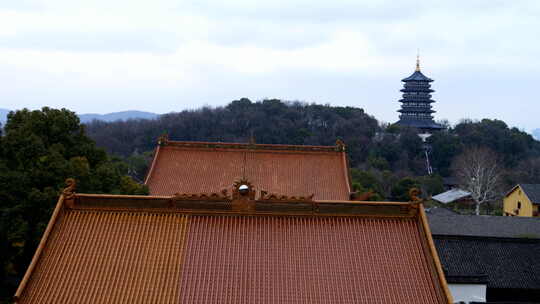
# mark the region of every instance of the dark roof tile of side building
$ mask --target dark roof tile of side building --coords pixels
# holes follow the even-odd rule
[[[449,283],[477,283],[486,282],[488,288],[523,289],[540,289],[540,240],[536,239],[502,238],[434,235],[435,244]]]
[[[444,214],[430,214],[428,211],[428,217],[432,233],[434,235],[476,236],[483,237],[514,238],[531,238],[540,239],[540,218],[526,217],[522,217],[474,215]]]
[[[239,179],[244,177],[252,181],[260,190],[287,195],[314,195],[314,199],[325,200],[350,200],[351,185],[344,145],[340,141],[334,146],[310,146],[199,142],[183,142],[162,140],[156,149],[155,156],[145,182],[148,186],[151,195],[172,195],[176,193],[195,192],[218,192],[227,187],[229,181]]]
[[[425,211],[428,216],[428,217],[433,215],[440,216],[451,216],[460,215],[460,214],[454,211],[447,208],[434,206],[435,207],[426,208]]]
[[[32,262],[16,294],[16,303],[110,303],[122,301],[131,303],[451,303],[451,298],[431,238],[423,210],[419,204],[380,202],[314,201],[309,198],[290,198],[262,193],[257,199],[238,200],[239,186],[232,198],[227,193],[169,196],[129,196],[66,194],[59,201]]]

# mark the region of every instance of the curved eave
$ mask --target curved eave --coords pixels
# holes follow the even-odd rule
[[[399,91],[406,93],[407,92],[424,92],[431,93],[436,91],[432,89],[428,88],[404,88]]]
[[[432,113],[436,113],[436,111],[429,109],[425,109],[419,108],[421,109],[415,108],[404,108],[397,110],[397,112],[404,113],[427,113],[431,114]]]
[[[425,129],[440,130],[445,128],[439,124],[436,123],[431,120],[423,120],[417,119],[405,120],[401,119],[395,124],[402,125],[412,127],[420,129]]]
[[[431,99],[426,100],[412,99],[400,99],[399,102],[405,103],[409,102],[420,103],[426,103],[428,104],[436,102],[435,100]]]
[[[433,80],[427,77],[422,73],[419,71],[415,71],[413,74],[406,78],[402,79],[403,82],[416,81],[421,81],[432,82]]]

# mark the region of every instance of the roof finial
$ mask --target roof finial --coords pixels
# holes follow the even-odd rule
[[[418,71],[419,73],[420,69],[420,60],[419,49],[417,49],[417,54],[416,67],[416,71]]]

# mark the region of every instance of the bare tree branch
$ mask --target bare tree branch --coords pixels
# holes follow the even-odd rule
[[[455,159],[453,165],[453,170],[461,188],[471,193],[471,196],[475,203],[475,214],[480,215],[480,206],[485,203],[491,202],[497,199],[500,194],[501,169],[498,164],[498,157],[494,152],[486,148],[469,148]]]

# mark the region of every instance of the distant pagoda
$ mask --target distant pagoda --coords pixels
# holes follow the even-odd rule
[[[403,92],[403,98],[398,101],[402,103],[401,109],[397,111],[401,113],[399,117],[401,119],[396,123],[399,125],[413,127],[420,129],[420,131],[427,133],[431,133],[438,130],[444,129],[444,127],[434,122],[432,114],[436,112],[432,108],[431,103],[436,102],[431,99],[431,93],[435,91],[430,88],[430,84],[433,80],[425,76],[420,70],[420,65],[419,58],[417,55],[416,70],[412,75],[401,80],[405,83],[401,92]]]

